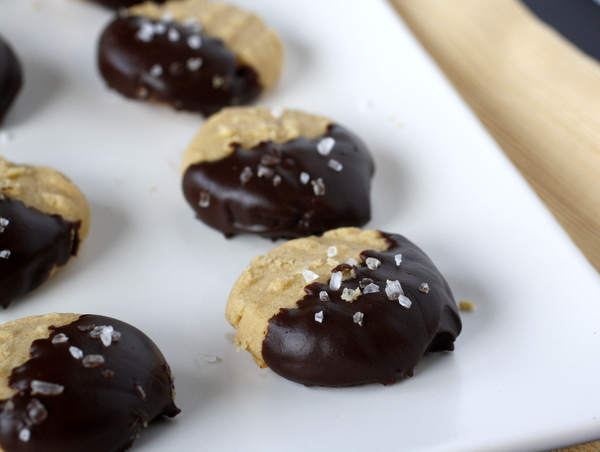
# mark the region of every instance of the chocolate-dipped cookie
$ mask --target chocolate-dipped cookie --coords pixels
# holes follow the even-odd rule
[[[347,129],[327,118],[298,111],[247,107],[230,107],[209,118],[200,129],[185,153],[183,165],[183,189],[185,197],[199,219],[229,237],[239,233],[251,233],[274,239],[302,237],[343,226],[363,226],[371,219],[370,186],[374,165],[371,155],[361,140]]]
[[[260,367],[268,367],[287,379],[307,385],[332,386],[348,386],[376,382],[386,385],[395,382],[398,375],[408,377],[413,375],[414,368],[425,353],[452,350],[461,326],[458,310],[450,288],[444,278],[424,252],[401,235],[351,228],[341,228],[326,233],[322,236],[296,239],[283,244],[263,256],[256,256],[234,285],[227,304],[226,317],[237,330],[236,343],[242,349],[247,349]]]
[[[199,112],[204,115],[210,115],[226,106],[252,103],[264,90],[271,88],[279,78],[283,63],[283,47],[276,33],[266,27],[262,20],[254,14],[223,3],[200,0],[171,0],[162,5],[152,2],[143,3],[132,7],[120,14],[106,27],[100,39],[98,54],[99,71],[108,85],[128,98],[151,100],[172,105],[176,109]]]
[[[141,331],[122,321],[98,315],[50,314],[42,316],[27,317],[0,325],[0,445],[0,452],[26,451],[34,452],[119,452],[129,448],[144,426],[160,415],[174,416],[180,412],[174,402],[173,378],[166,360],[156,345]]]
[[[70,180],[52,168],[37,166],[12,164],[0,156],[0,306],[7,307],[12,300],[25,294],[38,287],[60,267],[66,264],[72,256],[76,256],[80,244],[88,233],[90,217],[89,207],[84,196]]]
[[[20,90],[22,83],[22,72],[20,64],[15,54],[6,41],[5,42],[0,35],[0,125],[2,125],[5,115]]]

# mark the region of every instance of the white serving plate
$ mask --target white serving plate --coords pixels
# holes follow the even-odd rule
[[[22,58],[26,83],[1,132],[0,153],[13,162],[49,165],[65,173],[84,191],[92,207],[92,227],[78,257],[35,292],[0,313],[0,321],[55,311],[103,314],[121,319],[145,331],[162,349],[176,377],[177,402],[183,412],[173,420],[159,420],[143,432],[131,451],[392,451],[519,451],[548,449],[600,438],[600,323],[600,278],[582,256],[384,0],[308,0],[289,2],[270,0],[234,0],[238,4],[257,13],[281,33],[288,55],[281,83],[261,100],[264,105],[289,107],[327,115],[359,134],[372,150],[377,166],[373,187],[374,212],[370,227],[404,234],[425,250],[446,276],[458,300],[472,300],[476,310],[463,313],[464,329],[453,352],[428,356],[418,365],[414,377],[391,386],[371,385],[346,389],[306,388],[256,367],[247,352],[237,353],[231,341],[235,330],[223,319],[229,289],[251,258],[276,246],[271,241],[255,237],[226,238],[195,220],[181,193],[179,167],[184,150],[203,119],[194,115],[124,99],[106,89],[95,67],[95,41],[112,14],[94,4],[72,0],[4,0],[0,2],[0,31]]]

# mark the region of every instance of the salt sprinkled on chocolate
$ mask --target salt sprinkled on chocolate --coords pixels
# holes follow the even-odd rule
[[[315,182],[315,180],[311,181],[311,183],[313,186],[313,191],[316,197],[317,196],[321,196],[325,195],[325,186],[322,178],[318,178]]]
[[[424,282],[420,284],[418,290],[423,293],[428,293],[430,289],[428,283]]]
[[[169,28],[169,30],[167,36],[169,41],[174,42],[175,42],[179,40],[181,36],[179,32],[176,28]]]
[[[323,311],[316,312],[314,317],[316,322],[322,323],[324,318],[324,314]]]
[[[58,395],[64,393],[64,386],[59,384],[53,383],[37,380],[33,380],[30,382],[31,392],[32,395],[38,394],[50,396]]]
[[[157,64],[154,64],[149,70],[149,72],[150,76],[154,77],[158,77],[162,75],[164,71],[161,65]]]
[[[397,254],[394,256],[395,262],[397,267],[400,267],[402,260],[402,254]]]
[[[146,402],[147,398],[145,391],[142,386],[138,383],[136,382],[134,385],[134,390],[139,399],[143,402]]]
[[[203,190],[200,194],[198,205],[203,208],[209,207],[210,203],[210,195],[208,192],[204,191]]]
[[[21,429],[18,436],[20,441],[24,442],[28,442],[31,436],[31,433],[29,429],[28,428],[25,428]]]
[[[106,347],[110,346],[112,342],[112,336],[114,329],[113,327],[109,325],[103,328],[100,334],[100,338],[102,343]]]
[[[199,70],[201,67],[203,63],[203,59],[199,57],[195,58],[189,58],[186,62],[186,66],[188,70],[193,72]]]
[[[281,184],[282,180],[281,176],[279,175],[275,175],[273,178],[273,186],[277,186]]]
[[[335,139],[331,137],[323,137],[317,144],[317,150],[319,154],[325,156],[329,155],[335,144]]]
[[[333,272],[331,276],[329,285],[330,289],[336,291],[340,289],[342,280],[342,276],[343,276],[341,271],[336,271],[338,272]]]
[[[41,402],[41,401],[35,398],[32,398],[26,407],[27,413],[29,419],[33,425],[39,425],[48,418],[48,412],[45,407]]]
[[[51,343],[54,344],[59,344],[64,343],[68,341],[68,337],[63,333],[59,333],[52,338]]]
[[[305,172],[301,172],[300,175],[300,182],[305,185],[306,184],[310,181],[310,176],[309,174]]]
[[[104,365],[105,361],[103,356],[98,354],[89,354],[91,355],[87,355],[83,358],[82,363],[83,367],[88,368],[95,368]]]
[[[306,269],[302,271],[302,275],[307,283],[310,283],[318,278],[318,275],[315,273],[309,270]]]
[[[187,38],[187,43],[190,48],[194,49],[198,49],[200,48],[202,43],[201,36],[197,34],[193,35],[192,35]]]
[[[11,253],[10,250],[4,249],[6,250],[0,250],[0,258],[7,259],[8,259]]]
[[[5,228],[9,225],[9,220],[5,218],[1,217],[0,218],[0,233],[4,232]]]
[[[363,289],[370,284],[374,283],[373,279],[369,278],[362,278],[359,282],[359,287],[363,288]]]
[[[371,283],[364,287],[363,292],[364,294],[377,293],[381,290],[380,289],[378,285],[373,283]]]
[[[356,323],[360,326],[362,326],[363,322],[364,315],[362,312],[358,311],[353,315],[353,319],[354,323]]]
[[[379,259],[371,257],[368,257],[365,261],[366,264],[369,269],[373,271],[380,267],[381,266],[381,262]]]
[[[410,308],[412,304],[412,302],[409,298],[404,295],[400,295],[398,299],[400,305],[406,308]]]
[[[330,159],[328,162],[328,167],[332,169],[337,172],[338,172],[342,171],[343,167],[343,165],[338,161],[334,159]]]
[[[399,296],[404,294],[403,290],[399,281],[397,280],[387,280],[386,282],[386,286],[385,291],[387,296],[389,300],[396,300],[400,297]]]
[[[258,165],[257,168],[257,176],[259,177],[263,177],[270,178],[273,176],[274,172],[271,168],[269,168],[266,166],[262,165]]]
[[[136,34],[136,37],[140,40],[144,42],[151,42],[154,36],[154,28],[152,24],[148,22],[143,22],[140,28]]]
[[[69,349],[70,354],[76,359],[82,359],[84,355],[83,351],[77,347],[74,346],[70,346]]]
[[[325,302],[331,301],[330,300],[329,294],[325,291],[320,291],[319,293],[319,297],[320,301]]]
[[[246,166],[242,171],[240,175],[240,180],[242,184],[244,184],[248,182],[251,178],[253,175],[252,169],[250,167]]]

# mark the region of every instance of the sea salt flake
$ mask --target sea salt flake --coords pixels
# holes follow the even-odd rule
[[[27,428],[22,428],[24,429],[21,429],[18,436],[20,441],[24,442],[28,442],[30,439],[31,435],[31,431]]]
[[[373,271],[380,267],[381,265],[381,261],[378,259],[372,257],[368,257],[365,261],[366,264],[369,269]]]
[[[281,176],[279,175],[275,175],[273,178],[273,186],[277,186],[281,184],[282,180]]]
[[[346,262],[349,265],[353,266],[357,266],[358,264],[358,260],[354,258],[348,258]]]
[[[26,407],[28,417],[30,421],[33,425],[38,425],[47,419],[48,413],[45,407],[41,402],[41,401],[35,398],[32,398]]]
[[[343,276],[341,271],[336,271],[338,272],[333,272],[331,276],[329,285],[330,289],[336,291],[340,289],[342,280],[342,276]]]
[[[257,176],[260,177],[270,178],[273,176],[274,172],[272,169],[267,167],[263,165],[258,165],[257,168]]]
[[[353,315],[353,321],[360,326],[362,326],[363,322],[364,315],[362,312],[358,311]]]
[[[160,76],[165,72],[160,64],[156,64],[149,68],[149,73],[151,77],[158,77]]]
[[[153,26],[153,31],[156,35],[157,34],[161,35],[165,33],[167,29],[167,24],[166,26],[165,22],[156,22]]]
[[[323,137],[317,144],[317,150],[320,155],[325,156],[329,155],[335,144],[335,139],[331,137]]]
[[[418,288],[419,291],[426,294],[427,293],[429,292],[430,288],[428,284],[429,283],[424,282],[420,284]]]
[[[311,182],[313,186],[313,191],[316,197],[317,196],[323,196],[325,193],[325,186],[323,181],[322,178],[318,178],[315,182],[315,180],[311,181]]]
[[[316,322],[322,323],[324,318],[324,314],[323,311],[318,311],[320,312],[315,313],[314,318]]]
[[[114,328],[113,327],[109,325],[104,327],[100,334],[100,339],[104,346],[107,347],[111,345],[112,341],[112,334],[114,330]]]
[[[378,285],[373,283],[371,283],[364,287],[363,292],[364,294],[377,293],[381,290],[380,289]]]
[[[200,193],[198,205],[202,208],[206,208],[209,207],[210,203],[210,194],[205,191],[200,192]]]
[[[360,282],[359,283],[359,287],[363,288],[363,289],[368,285],[372,283],[373,283],[373,279],[369,278],[362,278]]]
[[[136,36],[138,39],[144,42],[149,42],[153,40],[155,30],[153,25],[149,22],[143,22],[141,25],[140,29],[137,31]]]
[[[242,184],[244,184],[248,182],[251,178],[253,175],[252,169],[250,167],[246,166],[242,171],[240,175],[240,180]]]
[[[187,69],[192,72],[196,71],[200,69],[203,63],[203,59],[199,57],[195,57],[197,58],[191,58],[187,59],[186,64]]]
[[[386,282],[386,286],[385,291],[387,296],[389,300],[396,300],[400,297],[399,296],[404,294],[403,290],[399,281],[397,280],[387,280]]]
[[[333,245],[334,246],[330,246],[327,251],[327,255],[328,257],[332,257],[336,256],[338,252],[337,247]]]
[[[200,35],[199,34],[195,34],[190,36],[187,38],[187,44],[190,48],[194,49],[198,49],[200,48],[202,44],[202,40]]]
[[[404,295],[400,295],[398,298],[399,304],[402,306],[406,308],[410,308],[412,304],[412,302],[409,298]]]
[[[394,257],[397,268],[398,266],[399,268],[402,262],[402,254],[397,254]]]
[[[331,301],[330,300],[329,294],[325,291],[320,291],[319,293],[319,297],[320,301],[325,302]]]
[[[274,155],[268,154],[264,154],[263,156],[262,154],[260,161],[261,165],[270,166],[278,164],[280,162],[280,158]]]
[[[136,382],[134,385],[134,390],[139,399],[143,402],[145,402],[147,401],[147,397],[145,391],[142,386],[138,383]]]
[[[83,358],[82,363],[83,367],[88,368],[94,368],[102,366],[105,362],[104,358],[102,355],[96,354],[91,354],[87,355]]]
[[[70,346],[69,349],[70,354],[76,359],[78,360],[83,358],[84,354],[82,350],[77,347],[73,346]]]
[[[314,272],[311,271],[307,269],[303,270],[302,271],[302,275],[307,283],[310,283],[318,278],[318,275]]]
[[[64,386],[59,384],[53,383],[37,380],[33,380],[30,382],[31,392],[32,395],[38,394],[52,396],[61,394],[64,390]]]
[[[0,218],[0,233],[4,232],[5,228],[9,225],[9,220],[5,218],[1,217]]]
[[[175,42],[179,40],[181,36],[179,32],[176,28],[169,28],[168,32],[167,37],[170,42]]]
[[[0,258],[7,259],[8,259],[11,253],[10,250],[4,249],[6,250],[0,250]]]
[[[342,162],[341,164],[338,160],[332,159],[331,158],[328,162],[328,167],[332,169],[337,172],[338,172],[342,171],[343,167]]]
[[[68,341],[68,337],[63,333],[59,333],[54,336],[51,341],[52,344],[59,344],[64,343]]]
[[[309,174],[305,172],[301,172],[300,175],[300,182],[304,185],[306,185],[310,180],[310,176]]]

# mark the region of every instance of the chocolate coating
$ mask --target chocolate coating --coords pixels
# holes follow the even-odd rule
[[[195,211],[199,220],[231,237],[238,233],[252,233],[271,238],[293,238],[323,233],[327,230],[343,226],[362,226],[370,220],[370,181],[374,171],[374,164],[369,152],[358,138],[339,125],[330,125],[323,137],[312,140],[301,137],[282,144],[266,141],[249,150],[236,145],[233,153],[223,159],[191,165],[185,172],[183,179],[183,189],[186,199]],[[322,138],[334,139],[335,144],[328,155],[321,155],[316,148]]]
[[[119,17],[107,26],[100,39],[98,58],[99,70],[109,86],[129,98],[146,99],[167,103],[178,109],[199,112],[207,116],[226,106],[250,103],[262,92],[256,71],[248,66],[238,64],[234,53],[226,48],[221,40],[202,34],[197,25],[184,26],[174,21],[156,21],[140,16]]]
[[[414,367],[426,352],[453,350],[455,339],[461,330],[461,323],[456,304],[448,284],[425,253],[403,236],[384,234],[391,247],[382,253],[368,250],[361,253],[361,258],[375,257],[382,265],[373,271],[364,265],[354,267],[357,276],[343,281],[340,289],[336,291],[321,283],[312,283],[305,288],[306,296],[298,302],[298,308],[282,310],[270,319],[267,335],[263,343],[262,354],[266,363],[273,371],[290,380],[308,385],[331,386],[347,386],[376,382],[386,385],[394,383],[398,372],[412,377]],[[386,292],[387,280],[398,280],[412,305],[407,309],[396,300],[390,300]],[[377,293],[364,293],[353,302],[340,299],[344,288],[364,290],[368,282],[380,287]],[[320,301],[320,291],[327,291],[330,301]],[[397,254],[402,254],[402,264],[397,268],[395,260]],[[424,282],[428,284],[428,291],[420,291],[419,286]],[[322,322],[316,321],[315,314],[323,312]],[[351,267],[343,263],[333,271]]]
[[[9,379],[9,386],[20,391],[11,398],[0,402],[0,445],[4,451],[39,452],[118,452],[128,449],[143,427],[159,415],[175,416],[180,411],[172,401],[173,383],[169,368],[161,352],[145,334],[128,324],[111,318],[93,315],[84,315],[71,324],[53,329],[49,338],[34,341],[31,347],[29,361],[14,369]],[[107,347],[98,335],[94,338],[94,327],[111,326],[121,337],[112,336],[112,342]],[[63,333],[69,340],[54,344],[52,339]],[[82,352],[84,358],[76,358],[71,351],[73,346]],[[34,381],[50,383],[49,387],[38,389]],[[86,357],[97,355],[102,359],[91,360]]]
[[[80,222],[71,222],[64,219],[59,215],[50,215],[42,212],[32,207],[27,207],[20,201],[0,195],[0,305],[6,308],[12,300],[36,288],[46,280],[54,267],[65,265],[72,255],[76,255],[79,244],[78,231],[80,227]]]
[[[143,2],[145,0],[90,0],[96,3],[100,4],[111,9],[117,10],[121,8],[126,8]],[[158,3],[164,3],[165,0],[152,0],[153,2]]]
[[[0,37],[0,125],[2,124],[6,113],[13,102],[22,85],[22,72],[20,64],[15,54],[7,43]]]

